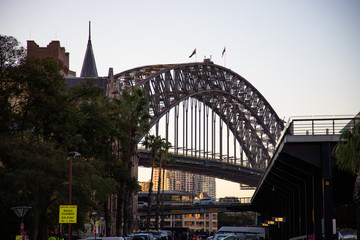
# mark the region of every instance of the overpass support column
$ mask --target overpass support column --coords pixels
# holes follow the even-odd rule
[[[333,232],[332,219],[333,215],[332,208],[332,173],[331,168],[332,170],[331,151],[330,144],[328,143],[323,143],[322,146],[322,182],[323,204],[323,211],[324,231],[325,239],[333,239]]]

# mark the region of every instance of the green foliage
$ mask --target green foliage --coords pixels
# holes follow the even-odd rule
[[[5,79],[6,76],[8,72],[8,70],[18,65],[25,57],[26,52],[25,50],[20,44],[17,40],[17,39],[11,36],[0,35],[0,79]]]
[[[157,195],[156,200],[157,204],[155,220],[155,228],[158,228],[159,224],[160,206],[160,197],[161,175],[161,169],[168,161],[168,159],[170,163],[171,155],[167,153],[171,147],[171,143],[166,141],[166,140],[160,136],[150,135],[146,135],[144,140],[142,144],[146,149],[150,149],[152,158],[152,162],[151,177],[149,189],[148,200],[149,205],[148,207],[146,223],[146,228],[150,228],[150,215],[151,201],[150,201],[153,189],[153,175],[155,164],[156,162],[159,167],[159,173],[158,184]]]
[[[120,100],[120,104],[119,109],[121,117],[121,121],[119,125],[120,129],[120,140],[124,157],[128,153],[132,153],[135,149],[135,147],[142,136],[149,131],[149,121],[150,117],[148,100],[146,99],[142,90],[138,88],[133,88],[131,93],[123,92]],[[129,160],[124,158],[125,162]]]
[[[60,203],[66,203],[67,194],[62,194],[65,185],[66,167],[66,160],[62,152],[55,148],[53,144],[47,143],[27,135],[22,136],[1,136],[0,155],[1,170],[0,179],[0,196],[1,206],[7,208],[24,205],[33,206],[27,217],[31,219],[32,229],[36,229],[37,227],[45,224],[56,225],[57,218],[51,218],[50,215],[57,215],[54,213],[48,214],[48,209],[54,208]],[[1,221],[8,219],[1,216]]]
[[[340,139],[338,143],[335,147],[333,153],[337,160],[336,163],[339,168],[345,171],[352,173],[353,175],[357,175],[354,186],[353,197],[355,203],[360,207],[360,123],[357,123],[352,129],[346,130],[341,134]]]
[[[340,169],[347,171],[355,175],[357,173],[360,171],[360,122],[356,126],[350,130],[346,130],[341,134],[339,142],[334,149],[334,154],[337,160],[337,164]]]
[[[0,35],[0,42],[6,41],[10,44],[0,44],[0,64],[1,69],[0,90],[0,176],[0,202],[1,206],[0,217],[0,225],[3,226],[2,239],[14,239],[14,234],[18,232],[18,220],[10,208],[15,206],[24,205],[33,206],[25,218],[26,227],[29,231],[31,239],[46,239],[47,229],[58,225],[58,205],[68,203],[69,187],[69,163],[66,159],[67,152],[76,150],[82,155],[72,160],[72,203],[78,205],[78,224],[73,225],[72,229],[82,229],[87,220],[87,213],[99,207],[98,201],[104,203],[110,194],[124,195],[122,186],[126,186],[126,192],[135,192],[139,190],[139,183],[129,172],[129,157],[136,146],[137,138],[148,130],[148,105],[141,90],[135,88],[131,94],[124,93],[122,100],[104,98],[103,89],[95,86],[91,80],[67,90],[65,80],[59,73],[60,68],[53,58],[31,59],[23,60],[24,50],[14,38],[7,38]],[[119,147],[118,154],[114,154],[114,146]]]

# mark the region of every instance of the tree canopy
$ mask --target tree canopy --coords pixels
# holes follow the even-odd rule
[[[102,88],[94,86],[92,79],[72,88],[67,88],[64,77],[60,73],[60,68],[54,58],[24,58],[24,50],[14,38],[0,35],[0,64],[1,69],[0,80],[0,156],[0,224],[3,228],[2,239],[14,239],[19,230],[18,226],[19,221],[11,210],[11,207],[25,205],[33,207],[24,219],[26,229],[31,239],[46,239],[48,228],[58,225],[58,210],[60,204],[68,204],[69,178],[69,163],[66,159],[67,153],[71,151],[78,151],[82,155],[73,160],[72,183],[72,204],[78,205],[78,223],[73,225],[72,229],[82,229],[89,211],[97,209],[100,202],[104,203],[110,194],[124,194],[119,191],[119,185],[126,184],[128,192],[137,191],[139,186],[137,180],[132,177],[128,168],[129,163],[124,160],[124,154],[118,155],[114,154],[114,146],[123,140],[132,139],[123,129],[129,129],[128,116],[145,121],[132,127],[132,136],[136,137],[140,129],[147,129],[146,125],[147,121],[131,109],[123,109],[124,101],[106,97]],[[146,108],[147,104],[139,94],[128,96]]]

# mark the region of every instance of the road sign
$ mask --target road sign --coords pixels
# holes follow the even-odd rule
[[[94,234],[95,232],[95,234],[99,232],[99,221],[95,221]]]
[[[77,205],[60,205],[59,208],[59,223],[77,223]]]

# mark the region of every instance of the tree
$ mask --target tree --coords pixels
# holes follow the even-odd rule
[[[58,217],[58,204],[68,204],[68,163],[66,159],[67,152],[75,150],[81,152],[82,157],[73,162],[73,204],[78,204],[78,224],[74,225],[74,229],[82,229],[88,213],[90,209],[98,208],[98,201],[105,201],[108,195],[115,192],[114,188],[117,184],[109,173],[115,159],[112,154],[112,147],[113,135],[109,135],[104,124],[108,124],[109,132],[118,127],[115,123],[119,120],[108,109],[117,104],[104,98],[103,91],[99,88],[91,86],[90,82],[76,87],[68,91],[66,87],[65,80],[59,73],[60,68],[52,57],[39,59],[31,58],[22,61],[21,54],[10,54],[16,51],[17,45],[13,44],[13,49],[5,49],[6,45],[0,45],[0,53],[7,52],[7,56],[18,56],[17,60],[6,60],[1,63],[0,132],[0,138],[2,143],[0,147],[0,203],[4,211],[0,211],[0,220],[3,226],[7,225],[10,208],[17,205],[29,205],[33,207],[27,216],[29,231],[32,235],[31,239],[45,239],[47,234],[47,228],[57,225]],[[2,232],[2,238],[12,239],[15,232],[11,227]]]
[[[158,150],[159,152],[159,158],[158,156],[159,164],[159,173],[158,184],[157,195],[156,199],[157,201],[156,208],[155,225],[157,230],[159,227],[160,207],[161,209],[160,200],[161,185],[162,173],[161,175],[163,165],[164,165],[163,161],[166,161],[168,158],[169,157],[168,152],[171,147],[171,143],[166,141],[163,137],[159,143],[160,147]],[[164,190],[164,185],[163,188]]]
[[[132,88],[130,92],[123,92],[119,101],[119,112],[120,116],[118,136],[119,142],[118,140],[119,159],[126,167],[129,172],[133,172],[134,162],[136,155],[137,145],[143,135],[144,136],[149,130],[149,121],[150,117],[149,110],[149,103],[142,89],[138,88]],[[118,206],[117,223],[118,225],[122,216],[124,217],[124,234],[127,234],[133,226],[130,224],[135,223],[135,219],[133,217],[133,194],[140,190],[136,177],[132,175],[131,176],[133,180],[129,182],[123,182],[118,192],[118,204],[122,209],[122,214],[120,208]],[[135,181],[138,184],[134,184]],[[118,226],[117,229],[121,229]]]
[[[360,123],[357,123],[352,129],[348,129],[344,131],[341,135],[338,143],[334,149],[334,154],[337,160],[336,164],[339,168],[352,174],[356,176],[354,187],[353,198],[355,203],[357,207],[357,215],[358,235],[360,235]]]
[[[157,151],[159,143],[159,137],[157,137],[153,135],[146,135],[144,140],[142,143],[142,144],[146,149],[150,149],[151,153],[151,177],[149,186],[148,201],[148,205],[146,223],[146,229],[149,230],[150,228],[150,218],[152,202],[153,181],[153,175],[156,158]]]
[[[32,239],[46,239],[48,227],[58,226],[58,211],[59,205],[68,203],[68,168],[69,164],[66,158],[66,154],[53,143],[45,142],[31,135],[26,134],[21,136],[1,136],[0,155],[1,163],[2,167],[0,173],[0,192],[1,196],[0,201],[3,208],[9,208],[15,206],[28,205],[33,206],[27,217],[28,221],[27,228]],[[89,206],[96,207],[95,203],[92,199],[94,189],[103,191],[114,184],[112,181],[99,178],[100,173],[95,167],[83,159],[77,158],[73,165],[73,204],[78,205],[78,225],[73,227],[81,229],[84,225]],[[7,224],[9,217],[1,216],[2,226]],[[18,232],[18,228],[16,231],[10,232],[8,236]],[[99,189],[93,187],[99,184]],[[6,236],[6,232],[2,232],[3,236]]]
[[[20,91],[18,81],[13,81],[10,76],[13,72],[13,71],[20,63],[24,61],[26,51],[14,37],[8,36],[0,35],[0,132],[6,131],[14,113],[13,108],[15,104],[11,100],[18,96]]]
[[[161,215],[160,228],[161,230],[164,226],[164,217],[165,217],[163,213],[164,207],[164,192],[165,186],[164,182],[165,178],[165,174],[167,166],[172,165],[176,162],[174,158],[173,159],[172,154],[167,151],[166,150],[164,159],[162,161],[162,170],[163,174],[162,179],[162,184],[163,188],[162,189],[161,206]],[[169,142],[168,141],[169,146],[168,149],[172,148],[171,147]]]
[[[21,63],[21,61],[25,59],[26,53],[25,49],[19,44],[21,43],[17,41],[17,39],[11,36],[0,35],[0,76],[1,84],[3,84],[3,81],[11,68],[13,68]]]
[[[148,202],[148,210],[147,215],[146,228],[149,229],[150,227],[150,217],[152,201],[151,202],[153,187],[153,173],[156,161],[157,163],[158,161],[159,169],[158,188],[156,200],[157,203],[156,208],[155,227],[157,230],[159,226],[160,204],[160,198],[161,176],[161,169],[163,156],[166,155],[171,145],[170,143],[160,136],[146,135],[144,140],[142,144],[146,149],[150,149],[151,153],[152,168],[151,171],[151,177],[149,189]]]
[[[73,225],[72,229],[82,229],[87,218],[88,212],[104,206],[110,194],[117,194],[119,199],[123,199],[121,206],[127,228],[133,220],[129,211],[125,211],[131,201],[131,194],[139,190],[138,181],[131,173],[137,142],[148,130],[149,117],[147,100],[140,89],[134,88],[131,93],[123,93],[121,99],[111,99],[105,96],[102,88],[94,86],[94,80],[88,80],[72,88],[66,88],[65,79],[59,74],[60,68],[54,58],[24,58],[16,40],[10,36],[8,43],[0,45],[1,60],[0,99],[0,138],[2,143],[0,155],[0,172],[1,188],[0,201],[3,211],[0,210],[0,222],[7,218],[9,209],[15,205],[21,204],[34,206],[28,216],[33,236],[31,239],[45,239],[47,233],[45,229],[53,227],[58,218],[58,204],[67,204],[68,194],[68,162],[65,161],[67,152],[76,150],[83,155],[73,162],[73,186],[72,203],[78,205],[78,224]],[[2,233],[2,237],[13,239],[11,227],[8,232]],[[45,182],[43,191],[39,186],[41,182]],[[24,170],[21,165],[27,166]]]

